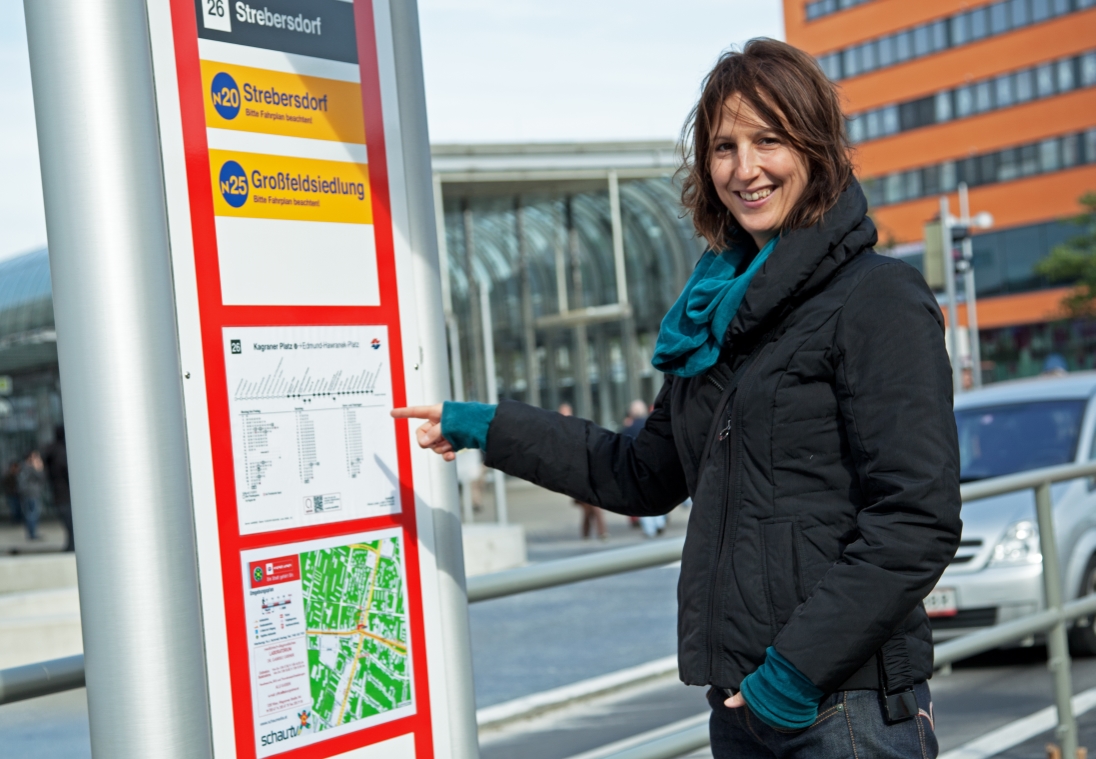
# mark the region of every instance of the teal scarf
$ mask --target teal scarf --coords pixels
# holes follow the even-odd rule
[[[719,253],[705,252],[679,297],[662,321],[652,361],[653,366],[661,372],[683,377],[698,376],[717,362],[727,330],[744,297],[751,280],[775,247],[779,237],[774,237],[749,261],[749,251],[739,246]]]

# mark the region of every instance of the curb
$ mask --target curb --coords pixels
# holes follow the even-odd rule
[[[677,671],[677,655],[650,662],[556,688],[479,709],[476,714],[477,724],[480,729],[532,716],[539,713],[672,673]]]

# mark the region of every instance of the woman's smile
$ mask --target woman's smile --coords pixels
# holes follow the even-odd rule
[[[764,187],[764,188],[741,191],[735,191],[735,193],[741,200],[745,207],[752,210],[761,208],[771,197],[778,188],[772,187]]]

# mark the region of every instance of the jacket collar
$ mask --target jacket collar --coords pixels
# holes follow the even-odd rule
[[[768,327],[796,301],[801,300],[825,286],[841,266],[863,250],[873,246],[878,238],[875,226],[867,216],[867,202],[858,182],[854,180],[821,221],[812,226],[784,233],[766,262],[754,277],[733,320],[728,328],[726,342],[735,342],[763,326]]]

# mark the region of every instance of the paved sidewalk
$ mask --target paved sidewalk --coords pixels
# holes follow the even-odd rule
[[[25,529],[22,524],[13,524],[5,519],[0,525],[0,555],[58,552],[63,549],[65,542],[65,533],[63,525],[58,521],[44,521],[39,524],[39,540],[32,541],[27,538]]]
[[[603,542],[594,537],[583,540],[581,536],[582,511],[569,497],[551,492],[515,478],[507,478],[507,508],[510,522],[524,526],[531,561],[538,561],[590,551],[641,543],[646,539],[638,526],[632,526],[628,517],[603,511],[609,538]],[[679,537],[684,535],[688,517],[688,509],[679,507],[670,514],[667,527],[662,537]],[[484,488],[484,505],[475,515],[475,522],[493,522],[496,518],[493,487],[489,485]]]

